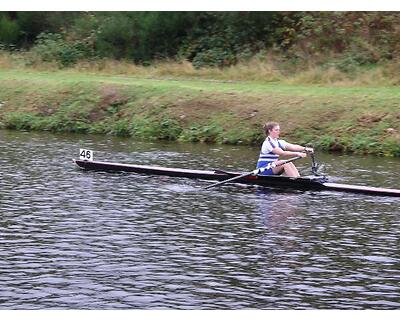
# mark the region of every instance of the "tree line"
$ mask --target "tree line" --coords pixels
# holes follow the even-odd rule
[[[344,70],[350,66],[370,65],[397,58],[399,47],[399,36],[400,14],[396,12],[0,12],[0,49],[13,52],[32,51],[44,61],[57,61],[63,66],[69,66],[82,59],[110,58],[119,60],[123,59],[142,64],[150,64],[156,60],[170,59],[190,61],[197,68],[211,66],[224,67],[266,52],[273,52],[293,63],[300,65],[307,61],[311,61],[317,64],[334,63]]]

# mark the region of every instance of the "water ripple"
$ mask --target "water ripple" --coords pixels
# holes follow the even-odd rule
[[[228,186],[213,190],[198,190],[210,182],[127,174],[84,172],[76,169],[69,160],[82,145],[97,150],[96,157],[124,162],[152,163],[170,166],[226,168],[225,162],[245,170],[248,165],[248,154],[241,149],[230,150],[226,147],[211,148],[204,146],[147,143],[107,137],[15,133],[5,131],[0,134],[1,169],[0,220],[0,309],[242,309],[396,309],[400,307],[399,283],[400,279],[398,233],[400,223],[399,204],[397,199],[324,192],[274,192],[253,187]],[[349,181],[367,173],[360,169],[353,172],[345,170],[342,178]],[[387,172],[386,166],[374,167],[380,172]],[[351,160],[342,157],[344,168]],[[400,164],[394,161],[392,168],[400,168]],[[368,175],[368,181],[381,182]],[[398,183],[393,177],[387,183]]]

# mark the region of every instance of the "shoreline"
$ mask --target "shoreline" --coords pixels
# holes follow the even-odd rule
[[[283,130],[283,138],[301,144],[311,144],[318,150],[400,157],[400,109],[398,105],[400,89],[393,87],[356,87],[304,86],[254,81],[220,81],[170,78],[166,79],[120,75],[101,75],[67,71],[43,72],[16,70],[0,70],[0,128],[61,132],[77,132],[129,136],[147,140],[163,140],[227,144],[258,145],[265,139],[261,128],[264,122],[272,120],[279,122]]]

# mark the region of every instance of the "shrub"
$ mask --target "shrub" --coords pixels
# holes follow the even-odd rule
[[[132,118],[131,130],[130,131],[132,135],[141,138],[165,140],[177,140],[182,132],[182,129],[178,122],[174,119],[171,119],[165,115],[160,119],[140,116],[136,116]]]
[[[37,122],[39,118],[33,115],[14,112],[15,113],[10,113],[5,115],[4,120],[4,124],[5,128],[11,129],[24,130],[28,130],[32,129],[33,123]]]
[[[78,60],[92,55],[91,49],[83,42],[78,40],[69,42],[63,39],[63,37],[61,34],[53,33],[41,33],[37,38],[36,45],[32,48],[32,52],[38,56],[42,61],[47,62],[57,62],[60,67],[67,67],[73,65],[78,62]]]
[[[317,141],[317,147],[318,147],[324,150],[330,150],[336,143],[336,139],[334,136],[328,135],[324,135],[320,137],[319,141]]]
[[[130,127],[129,121],[125,119],[121,119],[121,120],[115,122],[111,124],[111,126],[107,131],[107,133],[114,135],[121,136],[131,136]]]
[[[18,38],[20,32],[18,24],[14,21],[9,19],[5,14],[0,13],[0,44],[4,44],[8,45],[15,44]]]
[[[221,48],[214,48],[216,49],[211,49],[199,52],[195,57],[192,62],[195,68],[208,67],[222,67],[231,65],[236,62],[236,58],[234,54],[228,50],[225,50]]]

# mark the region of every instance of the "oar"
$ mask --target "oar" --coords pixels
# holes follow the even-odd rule
[[[313,152],[308,151],[306,147],[306,149],[305,152],[311,155],[312,165],[311,170],[313,175],[315,176],[319,176],[318,172],[319,166],[319,165],[316,161],[315,157],[315,153]]]
[[[220,174],[224,174],[230,176],[234,175],[234,173],[225,171],[226,170],[216,169],[215,168],[214,173]]]
[[[316,162],[315,158],[314,153],[311,153],[312,166],[311,170],[312,168],[312,174],[316,176],[318,175],[318,164]]]
[[[256,169],[250,172],[245,173],[241,175],[225,180],[212,184],[208,186],[204,187],[204,189],[207,189],[220,185],[237,180],[251,175],[257,175],[271,168],[273,168],[277,166],[280,166],[285,164],[296,160],[301,158],[303,158],[298,156],[286,160],[282,160],[280,164],[278,165],[277,165],[273,162],[268,164],[267,166]]]

